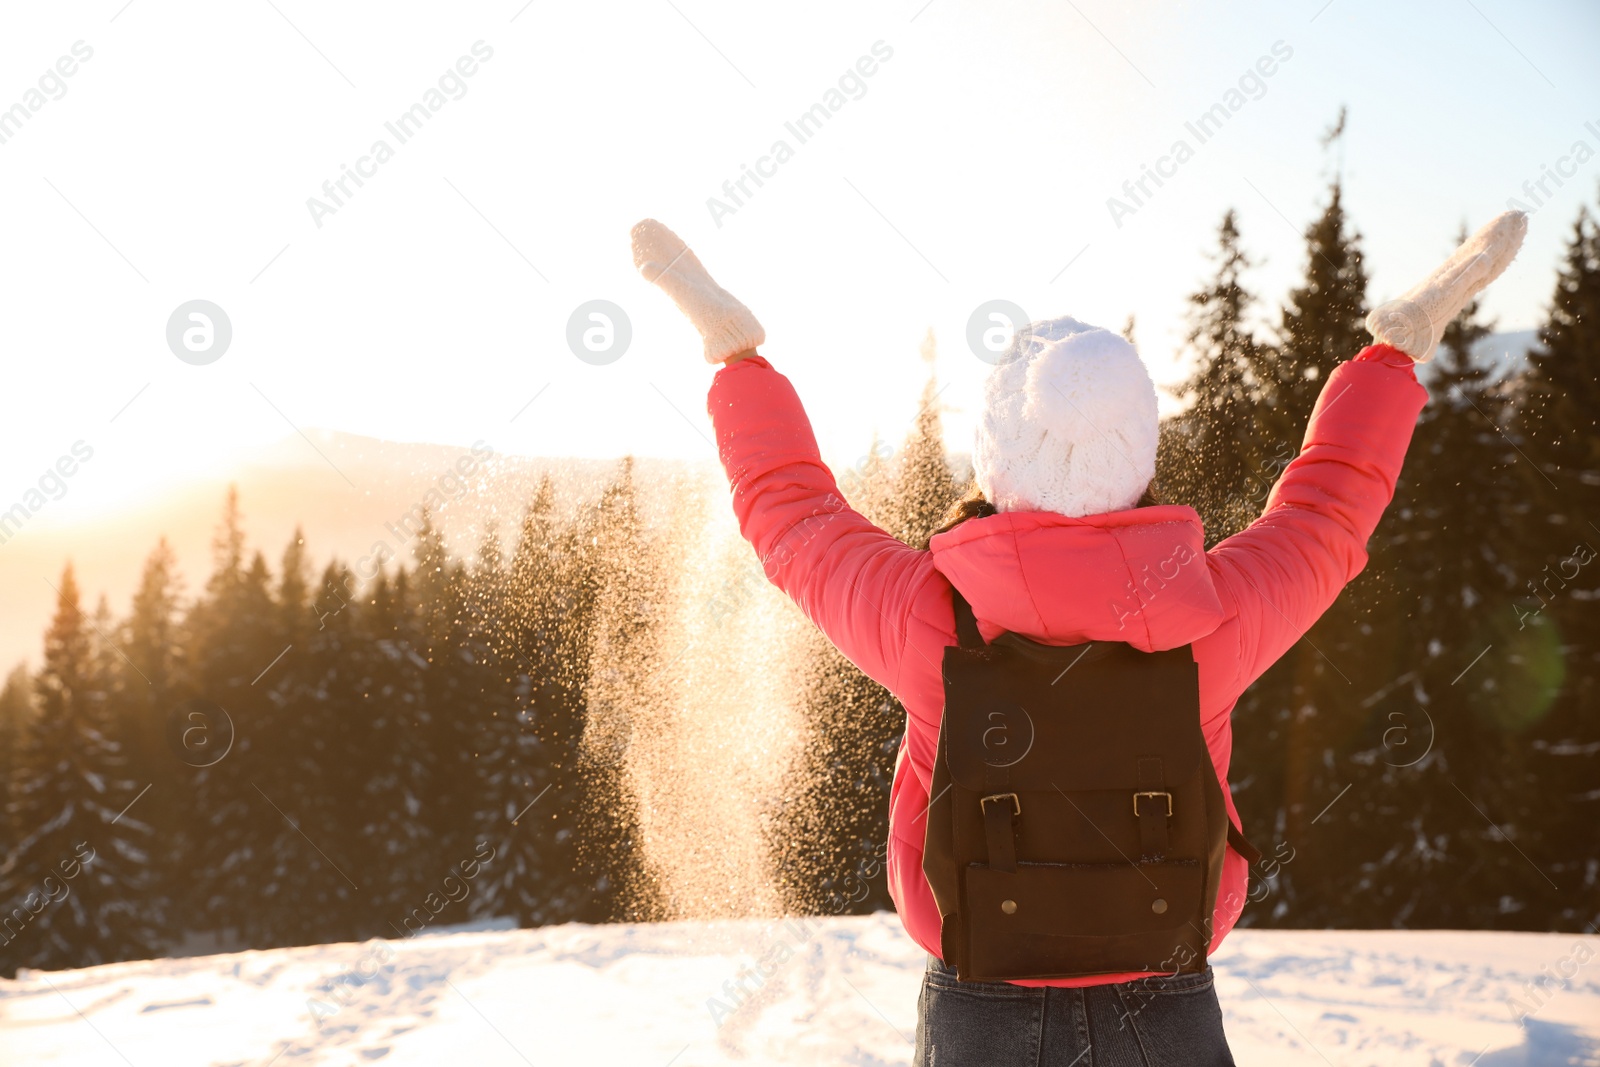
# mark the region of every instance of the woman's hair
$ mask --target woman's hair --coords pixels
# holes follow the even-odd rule
[[[953,503],[947,512],[942,523],[929,537],[949,531],[969,519],[986,517],[998,514],[998,509],[983,496],[981,491],[975,485],[967,494]],[[1159,506],[1163,503],[1152,479],[1134,506],[1139,507]]]
[[[967,494],[954,502],[947,511],[941,524],[930,537],[949,531],[969,519],[987,517],[998,513],[998,509],[983,496],[981,491],[974,485]]]

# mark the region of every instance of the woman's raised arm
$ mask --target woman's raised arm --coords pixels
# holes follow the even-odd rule
[[[717,285],[691,250],[672,231],[654,220],[643,220],[633,230],[635,262],[644,276],[664,290],[702,334],[707,362],[724,364],[713,380],[707,402],[742,535],[753,545],[768,579],[789,595],[842,653],[876,681],[894,691],[912,601],[934,573],[930,554],[911,549],[850,508],[821,457],[808,419],[790,382],[755,351],[765,338],[764,330],[746,307]]]

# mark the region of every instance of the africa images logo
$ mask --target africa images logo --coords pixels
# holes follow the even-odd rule
[[[984,764],[997,769],[1013,766],[1026,757],[1035,740],[1034,724],[1026,709],[1013,701],[998,699],[986,705],[979,720],[983,730],[980,738]]]

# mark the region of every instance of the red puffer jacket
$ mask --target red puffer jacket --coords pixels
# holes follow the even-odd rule
[[[942,650],[955,642],[951,585],[971,603],[986,641],[1007,630],[1052,645],[1121,640],[1147,652],[1191,644],[1198,665],[1202,726],[1219,780],[1227,782],[1231,745],[1230,712],[1244,689],[1300,638],[1367,562],[1365,545],[1390,500],[1426,391],[1417,383],[1411,359],[1388,346],[1372,346],[1331,374],[1309,423],[1301,451],[1287,466],[1254,524],[1205,553],[1200,518],[1189,506],[1154,506],[1079,518],[1044,512],[1012,512],[970,521],[934,538],[928,551],[910,549],[847,506],[821,458],[808,420],[789,381],[758,356],[733,363],[716,374],[707,399],[740,528],[764,562],[766,573],[853,663],[899,698],[909,715],[891,795],[888,884],[907,931],[929,953],[939,954],[940,917],[922,869],[925,812],[943,704]],[[1247,863],[1228,850],[1214,917],[1213,951],[1234,925],[1246,900]],[[1132,980],[1136,973],[1017,984],[1079,986]]]

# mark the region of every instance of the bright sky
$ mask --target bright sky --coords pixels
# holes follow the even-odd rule
[[[8,506],[80,438],[95,450],[53,511],[112,508],[195,473],[227,466],[236,450],[316,427],[527,454],[711,456],[698,341],[665,299],[633,274],[626,235],[635,219],[652,214],[676,228],[768,327],[770,357],[797,382],[830,458],[848,465],[878,433],[898,442],[918,405],[923,331],[936,329],[951,445],[964,450],[984,365],[965,346],[966,319],[982,301],[1004,297],[1038,318],[1067,313],[1117,329],[1133,312],[1141,349],[1159,382],[1176,379],[1184,297],[1202,278],[1222,210],[1238,207],[1259,293],[1275,303],[1303,267],[1300,230],[1321,203],[1333,163],[1317,139],[1344,103],[1352,114],[1344,157],[1349,206],[1364,236],[1377,300],[1399,293],[1446,255],[1460,222],[1482,223],[1549,165],[1577,172],[1537,211],[1525,251],[1486,302],[1504,330],[1537,323],[1577,204],[1595,198],[1600,158],[1559,164],[1578,141],[1600,150],[1600,10],[1593,3],[1447,0],[1402,5],[1356,0],[1147,5],[906,0],[774,7],[695,0],[594,4],[316,5],[300,0],[99,0],[87,4],[8,6],[0,18],[0,109],[22,102],[61,57],[92,50],[0,146],[0,194],[7,208],[0,281],[6,362],[0,507]],[[591,298],[616,302],[632,320],[631,348],[605,367],[579,361],[565,345],[567,318]],[[168,316],[191,299],[215,301],[232,320],[232,346],[209,366],[183,363],[166,346]],[[794,153],[719,227],[705,203],[781,138]],[[876,48],[881,58],[819,133],[803,145],[785,128]],[[1195,152],[1118,227],[1106,202],[1184,138]],[[383,139],[394,152],[318,228],[306,202]],[[1219,133],[1202,145],[1185,129],[1276,49],[1278,57]],[[481,43],[471,77],[446,78],[447,100],[406,144],[385,129]]]

